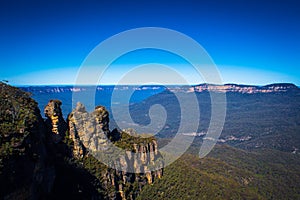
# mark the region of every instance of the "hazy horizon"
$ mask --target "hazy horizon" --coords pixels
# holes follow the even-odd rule
[[[142,85],[136,84],[98,84],[92,85],[86,84],[87,85],[68,84],[30,84],[26,85],[10,84],[9,82],[5,84],[8,84],[17,87],[32,87],[30,86],[37,87],[47,87],[45,86],[54,87],[69,87],[73,86],[82,87],[87,87],[92,86],[90,87],[99,86],[137,86],[141,87],[154,86],[162,86],[160,87],[167,86],[192,86],[208,84],[209,85],[219,85],[217,84],[205,83],[191,84],[193,85],[185,84],[163,84],[165,85],[157,84],[146,84]],[[278,84],[292,84],[298,87],[300,87],[300,85],[296,85],[295,83],[287,82],[277,82],[265,84],[245,84],[235,83],[229,82],[231,83],[225,83],[220,85],[228,85],[233,84],[231,85],[250,86],[257,86],[261,87],[269,85]]]

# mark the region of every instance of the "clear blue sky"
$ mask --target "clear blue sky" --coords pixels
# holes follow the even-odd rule
[[[45,0],[36,1],[28,0],[5,0],[0,2],[0,63],[1,69],[0,80],[9,80],[11,84],[19,85],[24,84],[68,84],[72,83],[79,67],[90,51],[98,44],[109,37],[122,31],[134,28],[151,26],[167,28],[182,32],[196,40],[205,48],[217,65],[225,82],[249,84],[265,84],[277,82],[291,82],[300,86],[300,0],[239,0],[173,1],[162,0],[142,1],[109,1]],[[128,65],[132,59],[129,55],[129,59],[124,59],[120,65]],[[148,62],[141,59],[146,56],[137,56],[140,62]],[[157,54],[159,58],[165,58]],[[186,68],[182,66],[183,72]]]

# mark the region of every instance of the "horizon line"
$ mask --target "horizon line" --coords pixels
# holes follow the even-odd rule
[[[15,87],[48,87],[46,86],[53,87],[75,87],[73,86],[82,87],[109,86],[188,86],[207,85],[231,85],[250,86],[261,86],[259,87],[277,84],[289,84],[297,86],[295,87],[300,87],[294,83],[290,82],[276,82],[265,84],[249,84],[237,83],[233,83],[231,82],[222,84],[206,83],[185,84],[154,84],[156,83],[150,84],[142,84],[144,85],[136,84],[112,84],[114,83],[106,84],[23,84],[11,84],[0,81],[3,83],[14,86]]]

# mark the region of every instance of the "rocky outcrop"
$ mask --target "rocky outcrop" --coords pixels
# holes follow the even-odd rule
[[[60,198],[83,199],[136,199],[143,186],[147,184],[151,184],[163,174],[163,162],[159,153],[156,140],[152,138],[140,138],[131,130],[120,131],[116,130],[109,131],[109,112],[102,106],[97,106],[93,112],[88,113],[82,104],[78,103],[76,108],[69,114],[67,123],[64,119],[61,110],[62,101],[52,99],[45,107],[44,112],[46,119],[42,118],[36,102],[30,98],[30,95],[16,88],[0,83],[0,152],[0,196],[6,199],[56,199]],[[126,153],[120,155],[117,159],[111,161],[111,165],[106,166],[98,160],[95,152],[105,152],[112,158],[122,151]],[[116,145],[120,150],[112,153],[109,145]]]
[[[61,107],[62,103],[60,100],[50,100],[48,104],[45,106],[44,111],[45,117],[47,117],[46,121],[45,122],[47,126],[48,131],[51,133],[50,135],[55,143],[61,141],[64,136],[67,129],[67,124],[64,119],[62,115]]]
[[[163,173],[163,162],[159,153],[157,143],[154,138],[146,139],[137,137],[136,133],[132,134],[132,130],[125,130],[120,132],[116,130],[109,132],[109,115],[107,110],[102,106],[97,106],[91,114],[87,112],[83,104],[77,103],[76,107],[68,116],[69,137],[73,142],[73,156],[79,159],[83,158],[87,155],[97,155],[101,153],[108,155],[112,164],[104,170],[102,172],[103,187],[107,189],[114,188],[114,190],[109,193],[109,199],[135,199],[138,193],[145,184],[152,184],[154,180],[162,177]],[[113,151],[110,147],[112,140],[119,149]],[[128,189],[133,187],[134,183],[136,183],[136,187],[134,192],[129,192]]]
[[[85,108],[81,103],[77,103],[76,108],[70,113],[68,117],[69,137],[74,143],[73,155],[78,158],[82,158],[85,154],[87,148],[91,151],[97,151],[104,150],[107,146],[107,136],[109,133],[109,117],[108,113],[104,107],[100,106],[96,107],[95,111],[91,113],[88,113]]]
[[[139,142],[132,143],[132,146],[127,146],[132,151],[126,151],[126,153],[120,155],[118,159],[114,160],[114,170],[106,173],[104,177],[108,177],[107,184],[114,186],[115,190],[115,197],[118,199],[135,199],[139,193],[146,184],[153,184],[154,181],[161,178],[163,174],[163,161],[160,159],[162,158],[158,151],[157,142],[154,140],[147,140],[143,142],[139,141]],[[123,144],[129,142],[123,138],[128,137],[129,133],[128,130],[123,130],[121,133],[121,140],[115,143],[117,145]],[[134,184],[135,186],[134,190],[130,191],[130,187],[134,188]]]

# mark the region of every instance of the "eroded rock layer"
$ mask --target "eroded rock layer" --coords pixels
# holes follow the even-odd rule
[[[44,109],[46,120],[42,118],[36,102],[32,99],[29,94],[19,89],[0,82],[0,151],[0,196],[5,199],[127,199],[136,199],[144,185],[153,183],[156,179],[161,177],[163,164],[154,138],[143,139],[132,135],[131,131],[109,130],[109,114],[104,106],[97,106],[93,112],[88,113],[82,104],[78,103],[76,108],[70,113],[66,122],[62,114],[61,108],[62,102],[58,100],[50,100]],[[101,152],[105,152],[111,165],[107,166],[96,156]],[[113,144],[119,151],[112,152],[110,148]],[[118,152],[126,152],[119,155]],[[116,155],[120,156],[116,160]]]
[[[60,100],[50,100],[48,104],[45,106],[44,111],[45,117],[47,117],[46,121],[45,121],[48,131],[49,132],[54,134],[50,134],[51,137],[54,142],[56,143],[60,141],[61,141],[64,136],[67,129],[67,124],[64,119],[62,115],[61,107],[62,103]]]
[[[92,155],[99,159],[99,154],[106,156],[106,164],[111,163],[105,170],[102,170],[103,187],[107,189],[114,188],[113,192],[109,194],[110,198],[130,199],[134,199],[138,192],[146,184],[152,184],[156,178],[161,178],[163,172],[162,168],[163,164],[160,153],[159,154],[156,140],[152,137],[148,138],[140,138],[136,133],[132,134],[132,130],[125,130],[120,132],[116,130],[109,132],[109,112],[102,106],[97,106],[93,112],[88,113],[85,108],[81,103],[78,103],[75,109],[68,116],[69,137],[73,142],[73,156],[79,159]],[[128,188],[133,187],[133,183],[136,185],[135,192],[129,192]]]

